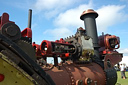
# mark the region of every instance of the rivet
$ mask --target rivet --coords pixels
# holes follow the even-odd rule
[[[74,85],[74,82],[71,84]]]
[[[74,80],[71,81],[74,82]]]
[[[21,78],[21,74],[18,72],[17,71],[16,76],[19,78]]]
[[[70,77],[73,78],[73,76]]]

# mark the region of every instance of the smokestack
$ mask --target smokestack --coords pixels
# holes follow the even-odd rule
[[[31,27],[32,15],[32,11],[33,10],[29,9],[28,20],[28,28],[32,28]]]
[[[87,34],[87,36],[90,36],[92,38],[94,50],[94,54],[98,57],[99,57],[99,48],[98,39],[97,30],[95,18],[96,18],[98,17],[98,13],[91,9],[86,10],[88,11],[84,11],[80,17],[80,19],[84,21],[85,27]]]

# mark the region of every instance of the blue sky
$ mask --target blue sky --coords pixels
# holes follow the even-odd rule
[[[121,45],[119,52],[125,53],[124,54],[124,56],[128,56],[128,37],[127,39],[128,33],[128,0],[1,0],[0,3],[1,3],[0,10],[0,14],[1,16],[3,12],[7,12],[10,16],[10,20],[15,22],[21,29],[21,31],[25,28],[27,27],[28,19],[28,10],[31,9],[33,10],[32,22],[33,40],[34,41],[39,44],[40,44],[42,40],[54,40],[67,37],[68,36],[75,34],[77,28],[82,27],[84,28],[84,22],[80,20],[80,16],[83,11],[89,9],[89,8],[93,9],[98,12],[99,16],[96,20],[98,32],[98,36],[99,35],[103,32],[105,33],[109,33],[120,37]]]

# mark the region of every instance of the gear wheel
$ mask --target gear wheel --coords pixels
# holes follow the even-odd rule
[[[75,49],[74,53],[72,55],[71,59],[74,61],[78,60],[82,54],[82,48],[80,44],[78,42],[75,37],[71,37],[67,39],[64,40],[74,45]]]
[[[35,61],[36,61],[35,51],[31,44],[29,42],[22,40],[20,40],[16,42],[19,47],[29,56]]]
[[[1,28],[1,34],[2,34],[7,37],[14,41],[20,39],[21,37],[21,33],[20,29],[16,24],[12,23],[9,22],[9,23],[4,24]]]
[[[72,42],[74,43],[71,43],[75,46],[76,52],[73,53],[72,59],[74,60],[78,60],[80,57],[82,53],[82,49],[79,43]]]

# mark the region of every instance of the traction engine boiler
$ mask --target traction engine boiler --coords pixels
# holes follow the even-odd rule
[[[16,22],[9,21],[9,15],[5,12],[0,18],[0,70],[0,81],[0,85],[115,85],[117,81],[117,74],[115,69],[114,68],[115,64],[118,64],[122,59],[122,53],[119,53],[115,50],[120,47],[120,40],[118,36],[107,34],[102,34],[102,35],[98,37],[97,34],[96,22],[95,20],[98,16],[97,12],[91,9],[88,10],[83,12],[81,16],[80,15],[80,19],[84,21],[85,26],[85,30],[81,27],[77,29],[77,32],[73,35],[66,38],[62,38],[59,40],[53,41],[43,40],[40,45],[35,42],[32,43],[32,39],[31,20],[32,10],[29,11],[29,20],[28,27],[22,31],[21,32],[19,27],[14,23]],[[47,63],[47,58],[52,56],[54,60],[54,64]],[[61,61],[59,64],[58,58],[60,57]]]

